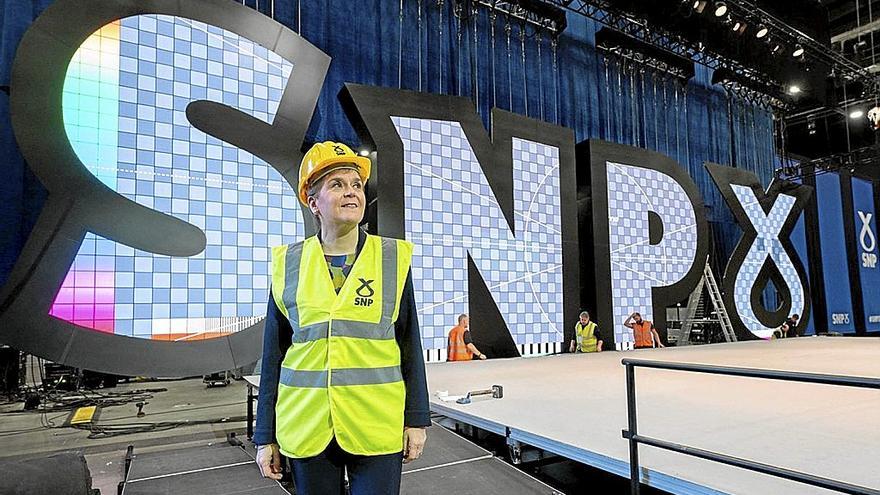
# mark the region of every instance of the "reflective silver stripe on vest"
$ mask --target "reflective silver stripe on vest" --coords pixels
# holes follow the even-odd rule
[[[382,295],[383,305],[380,323],[383,328],[387,327],[391,325],[394,310],[396,302],[397,284],[397,240],[382,238],[382,282],[383,288]]]
[[[331,371],[331,377],[333,386],[342,386],[365,385],[391,383],[402,381],[402,375],[399,366],[389,366],[391,367],[369,368],[358,368],[336,369]]]
[[[303,343],[315,341],[328,338],[329,330],[329,321],[325,321],[303,327],[296,330],[292,338],[292,343]],[[334,320],[334,335],[336,332],[336,323]]]
[[[402,381],[402,376],[399,366],[375,368],[355,368],[335,369],[331,371],[333,386],[349,386],[393,383]],[[328,372],[323,370],[316,371],[310,370],[293,370],[282,366],[279,380],[281,384],[292,387],[307,388],[326,388],[328,383]]]
[[[297,370],[281,367],[279,382],[284,385],[292,387],[309,388],[326,388],[328,383],[328,372],[325,370]]]
[[[394,327],[389,322],[383,325],[384,319],[379,324],[364,322],[345,320],[333,320],[333,337],[344,337],[359,338],[377,340],[389,340],[395,338]]]
[[[288,311],[288,317],[295,334],[299,326],[299,320],[298,309],[296,303],[296,297],[298,286],[300,269],[303,247],[304,242],[300,242],[288,247],[285,259],[285,274],[284,289],[282,295],[282,300]]]

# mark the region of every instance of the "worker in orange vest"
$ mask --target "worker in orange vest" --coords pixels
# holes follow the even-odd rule
[[[448,354],[447,361],[466,361],[473,360],[475,355],[482,360],[487,359],[487,356],[479,351],[473,343],[470,336],[469,327],[469,318],[467,314],[461,314],[458,318],[458,325],[452,328],[449,333],[448,340]]]
[[[634,312],[625,320],[624,325],[628,328],[633,329],[636,349],[647,348],[652,348],[656,346],[661,348],[665,347],[662,342],[659,335],[651,321],[642,319],[640,313]]]

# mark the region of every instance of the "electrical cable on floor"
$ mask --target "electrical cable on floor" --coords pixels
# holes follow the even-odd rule
[[[150,432],[165,431],[183,426],[193,426],[211,424],[239,422],[243,422],[247,420],[247,416],[236,416],[234,417],[229,417],[201,420],[170,421],[151,423],[136,423],[105,425],[96,424],[80,425],[76,425],[70,426],[73,428],[90,431],[88,439],[108,438],[125,435]]]
[[[41,406],[34,412],[46,413],[71,410],[80,407],[93,406],[106,407],[124,405],[129,403],[146,401],[153,398],[155,393],[167,391],[167,388],[152,388],[148,389],[139,389],[130,391],[105,393],[87,389],[80,392],[71,392],[64,394],[60,394],[55,390],[33,390],[41,396]],[[19,414],[25,411],[7,411],[0,414]]]
[[[91,389],[83,389],[67,392],[58,391],[59,383],[47,384],[43,369],[44,364],[42,359],[36,358],[29,363],[31,378],[31,386],[26,387],[22,392],[25,396],[35,394],[39,396],[39,405],[34,411],[3,411],[0,415],[21,415],[38,413],[40,417],[40,426],[14,430],[0,430],[0,438],[39,431],[46,429],[69,428],[89,431],[88,439],[108,438],[125,435],[169,430],[177,427],[227,423],[232,422],[243,422],[248,419],[244,416],[227,417],[199,420],[165,421],[150,423],[121,423],[56,425],[56,421],[78,408],[93,406],[104,408],[134,403],[144,403],[153,398],[156,393],[167,391],[167,388],[149,388],[118,392],[102,392]],[[62,414],[48,416],[55,412],[62,412]],[[40,384],[36,382],[39,374]]]

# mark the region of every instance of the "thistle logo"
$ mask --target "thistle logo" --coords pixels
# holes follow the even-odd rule
[[[871,226],[871,221],[873,217],[873,213],[860,211],[857,211],[859,218],[862,223],[859,236],[859,242],[863,252],[861,256],[862,266],[865,268],[876,268],[877,262],[877,254],[874,252],[876,247],[876,238]]]
[[[359,296],[354,299],[355,306],[362,306],[367,307],[372,305],[373,301],[372,297],[376,291],[369,285],[375,281],[373,280],[368,280],[361,278],[357,279],[362,283],[356,290],[356,294]]]
[[[775,328],[779,327],[790,314],[800,314],[802,323],[807,321],[809,309],[809,294],[804,270],[789,239],[789,235],[812,192],[810,187],[783,181],[773,180],[766,192],[753,172],[707,163],[706,167],[744,233],[726,267],[723,283],[725,305],[735,311],[728,311],[733,321],[737,321],[756,337],[769,338]],[[777,308],[765,308],[761,301],[761,295],[770,280],[782,295],[783,304]]]

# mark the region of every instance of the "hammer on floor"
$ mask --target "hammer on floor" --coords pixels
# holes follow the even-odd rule
[[[470,404],[472,401],[472,397],[476,396],[485,395],[490,395],[494,398],[498,399],[503,397],[503,387],[500,385],[492,385],[491,389],[477,390],[468,392],[466,396],[456,400],[457,403],[462,404]]]

